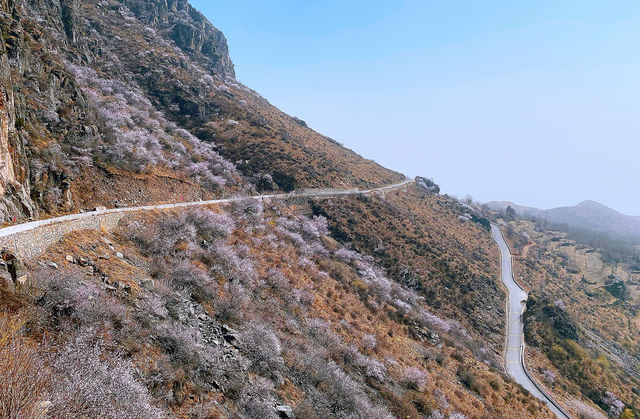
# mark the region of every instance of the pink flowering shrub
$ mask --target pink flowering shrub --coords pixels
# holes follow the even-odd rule
[[[625,404],[620,400],[612,393],[606,390],[605,395],[602,399],[603,404],[608,407],[608,412],[610,416],[614,418],[618,418],[625,408]]]
[[[95,326],[102,325],[119,329],[127,323],[127,314],[125,306],[116,296],[108,295],[104,287],[91,280],[86,280],[81,277],[63,272],[55,275],[47,274],[38,270],[34,275],[34,280],[44,288],[44,293],[39,304],[46,310],[46,314],[57,322],[65,322],[69,320],[79,324]]]
[[[377,341],[376,340],[375,336],[370,334],[367,334],[363,336],[362,341],[363,348],[367,351],[371,351],[375,349]]]
[[[136,369],[129,361],[114,355],[106,356],[104,344],[95,334],[94,329],[86,328],[78,331],[52,358],[51,366],[55,379],[49,397],[51,405],[47,413],[53,417],[91,417],[116,418],[159,418],[164,417],[163,413],[152,405],[147,388],[138,381]]]
[[[290,241],[306,255],[325,256],[329,253],[320,240],[323,237],[328,235],[328,230],[326,218],[317,216],[310,219],[300,217],[294,218],[282,217],[278,218],[276,231],[283,237]]]
[[[552,371],[547,369],[543,371],[542,372],[542,376],[544,380],[548,383],[554,383],[556,379],[556,374]]]
[[[272,329],[264,323],[258,323],[252,322],[240,333],[240,341],[243,352],[247,355],[256,371],[265,374],[272,373],[283,367],[284,363],[281,355],[282,351],[280,340]]]
[[[126,84],[120,80],[104,78],[91,68],[67,63],[67,69],[75,78],[83,93],[103,124],[101,138],[102,142],[94,151],[93,157],[122,168],[139,172],[147,172],[158,165],[173,169],[182,170],[203,187],[212,190],[218,190],[229,184],[235,184],[235,180],[239,175],[234,165],[222,158],[213,145],[202,141],[189,132],[166,120],[163,114],[157,111],[153,105],[144,95],[141,90],[130,81]]]

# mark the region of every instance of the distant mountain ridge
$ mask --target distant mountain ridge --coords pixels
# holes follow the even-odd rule
[[[493,210],[505,211],[507,207],[511,206],[519,215],[527,215],[525,216],[533,215],[537,215],[542,213],[545,211],[540,209],[532,207],[524,206],[519,205],[510,201],[491,201],[486,204]]]
[[[640,217],[626,215],[619,212],[598,202],[591,200],[586,200],[574,206],[559,207],[547,210],[543,210],[531,207],[522,206],[506,201],[493,201],[486,204],[492,209],[503,211],[510,205],[519,215],[544,219],[554,223],[561,223],[574,227],[609,233],[623,237],[640,239]]]

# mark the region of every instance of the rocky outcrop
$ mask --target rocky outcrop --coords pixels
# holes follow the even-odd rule
[[[523,317],[524,321],[524,329],[526,342],[533,346],[538,346],[549,347],[554,343],[566,340],[579,341],[578,328],[573,318],[560,306],[553,304],[545,297],[534,293],[530,293],[526,305],[526,310]]]
[[[234,67],[229,55],[228,45],[224,34],[216,28],[199,12],[195,9],[185,0],[123,0],[123,4],[127,6],[143,23],[159,31],[174,41],[177,46],[197,60],[208,67],[217,75],[235,78]]]
[[[5,0],[0,3],[0,31],[4,42],[0,42],[0,221],[19,221],[40,217],[40,209],[52,213],[72,210],[71,181],[73,161],[80,157],[70,155],[71,147],[79,150],[80,141],[86,141],[97,135],[92,116],[73,81],[63,69],[62,52],[69,45],[79,42],[83,38],[80,0],[54,0],[47,2]],[[90,59],[89,50],[80,47],[76,53],[83,50],[84,59]]]
[[[9,291],[14,291],[15,285],[13,279],[6,262],[0,259],[0,290]]]
[[[436,183],[431,180],[430,179],[418,176],[417,178],[416,176],[416,183],[418,187],[422,189],[431,194],[439,194],[440,192],[440,188]]]
[[[277,412],[279,418],[284,419],[294,419],[294,415],[293,410],[290,406],[286,405],[279,405],[277,406],[276,407],[276,414]]]
[[[10,182],[12,183],[16,181],[11,155],[9,151],[9,116],[4,102],[4,98],[0,95],[0,179],[2,179],[3,183]]]
[[[0,3],[0,31],[3,42],[0,42],[0,221],[5,221],[17,216],[19,219],[33,217],[34,209],[30,196],[28,177],[29,172],[28,163],[23,140],[18,132],[24,120],[16,110],[16,100],[14,96],[14,81],[12,75],[12,67],[16,67],[20,60],[19,48],[21,43],[22,27],[12,19],[19,10],[14,1],[6,0]]]
[[[13,254],[3,249],[1,253],[0,262],[0,289],[12,291],[17,286],[23,286],[27,284],[28,277],[27,276],[27,270],[24,263]]]

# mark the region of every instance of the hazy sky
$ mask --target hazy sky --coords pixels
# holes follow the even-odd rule
[[[476,200],[512,200],[525,205],[547,208],[593,199],[627,213],[640,215],[640,3],[636,0],[530,1],[364,1],[238,0],[230,1],[190,0],[227,36],[238,79],[286,112],[306,120],[312,128],[385,165],[409,175],[432,176],[445,192],[462,197],[470,193]]]

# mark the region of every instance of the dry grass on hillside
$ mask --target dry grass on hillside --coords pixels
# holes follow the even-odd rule
[[[80,232],[68,236],[31,265],[31,274],[36,283],[35,300],[26,299],[11,312],[28,320],[19,335],[37,342],[48,336],[55,336],[48,348],[54,354],[76,354],[79,347],[92,347],[101,360],[120,367],[127,386],[145,388],[132,406],[137,409],[152,409],[145,400],[176,417],[258,416],[273,417],[276,403],[291,405],[297,417],[329,417],[353,414],[357,417],[441,417],[458,412],[470,417],[547,417],[547,409],[497,370],[479,359],[474,351],[485,343],[466,333],[458,322],[445,318],[420,295],[388,278],[371,259],[345,247],[328,235],[324,219],[295,216],[278,204],[264,209],[249,201],[223,209],[195,210],[185,213],[149,214],[124,221],[114,233]],[[81,391],[68,397],[69,405],[53,399],[52,412],[84,402]],[[467,234],[480,240],[480,232],[466,224]],[[437,242],[440,231],[432,230],[427,242]],[[57,270],[48,266],[50,260],[58,264]],[[78,366],[64,364],[71,372]],[[87,357],[89,365],[98,361]]]
[[[600,252],[569,240],[558,232],[536,231],[533,224],[525,221],[514,221],[507,229],[507,237],[516,255],[514,266],[515,273],[527,287],[547,299],[550,305],[569,314],[569,319],[577,324],[578,330],[577,344],[572,340],[555,339],[554,343],[546,342],[542,347],[532,351],[533,370],[541,382],[546,383],[577,414],[584,408],[609,410],[607,391],[628,406],[639,409],[640,399],[637,392],[640,387],[640,378],[638,372],[640,345],[638,324],[633,321],[638,312],[633,299],[624,301],[614,296],[604,286],[612,281],[610,275],[625,279],[631,274],[624,265],[606,264]],[[526,256],[522,257],[522,251],[526,246],[530,246]],[[557,333],[552,330],[547,336]]]
[[[417,186],[412,185],[405,191],[388,193],[383,197],[349,197],[316,202],[312,210],[327,217],[333,236],[361,253],[372,256],[391,278],[415,290],[426,299],[426,304],[438,311],[456,319],[492,347],[495,356],[500,356],[504,339],[504,294],[499,277],[499,256],[498,251],[488,232],[479,225],[468,221],[463,223],[457,218],[468,211],[455,201],[443,196],[426,194]]]

